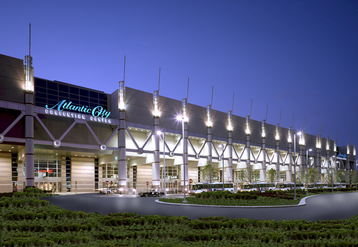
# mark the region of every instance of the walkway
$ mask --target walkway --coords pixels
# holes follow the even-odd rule
[[[229,208],[225,207],[199,207],[161,204],[155,202],[156,198],[124,197],[100,195],[101,194],[79,194],[75,195],[47,197],[43,198],[53,204],[69,210],[78,210],[86,212],[97,212],[104,215],[111,213],[126,212],[133,212],[143,215],[161,215],[176,216],[185,215],[192,219],[196,219],[200,217],[217,216],[225,216],[229,218],[273,219],[276,220],[295,220],[304,219],[312,221],[332,219],[345,219],[358,214],[358,192],[352,192],[348,193],[338,193],[315,196],[307,199],[306,205],[297,207],[267,207],[263,208],[253,207],[252,208],[244,207]]]

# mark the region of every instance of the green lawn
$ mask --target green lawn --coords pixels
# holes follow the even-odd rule
[[[89,246],[198,246],[358,246],[358,215],[346,220],[331,220],[315,222],[311,222],[304,220],[277,221],[271,220],[230,219],[223,217],[209,217],[191,220],[184,216],[177,217],[161,216],[145,216],[132,213],[121,213],[104,216],[97,213],[86,213],[78,211],[74,212],[60,208],[37,198],[45,196],[35,191],[25,193],[21,192],[15,194],[10,198],[2,197],[0,201],[0,218],[1,246],[72,246],[76,245]]]

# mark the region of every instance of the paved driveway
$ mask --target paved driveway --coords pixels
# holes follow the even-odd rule
[[[329,194],[312,197],[307,199],[305,206],[295,207],[273,208],[222,208],[183,206],[159,204],[154,201],[158,198],[142,198],[108,197],[97,194],[85,194],[49,197],[42,198],[53,204],[69,210],[80,210],[86,212],[97,212],[104,215],[111,213],[124,212],[134,212],[141,215],[160,215],[175,216],[185,215],[192,219],[196,219],[200,217],[215,216],[225,216],[229,218],[275,219],[276,220],[304,219],[312,221],[332,219],[345,219],[358,214],[358,192],[350,192],[352,193]]]

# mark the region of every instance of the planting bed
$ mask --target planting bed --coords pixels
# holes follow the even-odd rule
[[[298,205],[301,199],[307,196],[305,190],[297,189],[296,192],[296,200],[294,200],[294,190],[284,191],[267,191],[263,193],[257,192],[239,192],[232,194],[227,191],[204,192],[199,194],[195,194],[193,197],[186,197],[187,203],[183,203],[183,198],[164,198],[158,199],[162,202],[175,203],[188,204],[211,205],[234,206],[274,206],[293,205]],[[318,194],[331,193],[331,189],[313,189],[309,191],[308,196]],[[354,188],[347,188],[338,190],[342,192],[355,191],[357,190]]]
[[[1,242],[2,246],[71,246],[75,245],[90,246],[199,246],[358,246],[358,215],[346,220],[331,220],[315,222],[309,222],[305,220],[295,220],[285,221],[241,219],[231,219],[224,217],[208,217],[191,220],[184,216],[175,217],[163,216],[145,216],[132,213],[120,213],[104,216],[97,213],[87,213],[62,209],[38,198],[44,195],[34,190],[32,192],[22,193],[15,193],[12,198],[3,197],[0,201],[0,220]]]

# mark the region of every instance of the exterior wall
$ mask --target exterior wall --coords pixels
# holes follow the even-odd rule
[[[13,191],[12,186],[12,176],[11,157],[11,153],[0,153],[0,193],[12,192]]]
[[[76,186],[75,182],[77,181],[77,192],[94,192],[95,187],[94,184],[95,177],[94,176],[94,159],[92,158],[83,158],[71,157],[71,192],[75,192],[76,190]]]
[[[0,55],[0,99],[6,101],[21,103],[24,103],[24,94],[23,89],[24,71],[23,60],[3,55]]]
[[[66,184],[66,157],[64,156],[62,156],[61,161],[61,172],[62,170],[61,179],[62,184],[61,187],[61,192],[65,192],[67,191]]]
[[[138,192],[142,191],[146,191],[147,189],[146,181],[147,182],[149,182],[148,188],[150,189],[152,186],[152,164],[145,164],[143,165],[137,165],[137,185],[136,187]]]
[[[189,165],[188,170],[189,179],[192,179],[193,183],[197,183],[198,181],[198,168],[197,166],[193,167]],[[190,165],[190,162],[189,163]]]

